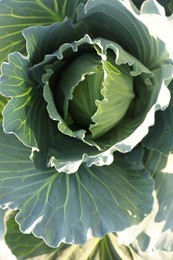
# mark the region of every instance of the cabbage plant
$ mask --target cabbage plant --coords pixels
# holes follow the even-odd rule
[[[0,199],[1,215],[5,217],[6,232],[5,236],[6,242],[18,259],[25,259],[35,257],[47,259],[141,259],[152,255],[158,259],[165,257],[172,257],[173,245],[172,203],[173,193],[173,122],[172,118],[173,106],[172,96],[173,86],[173,46],[171,37],[173,30],[173,15],[165,15],[165,8],[155,0],[145,0],[139,9],[131,0],[31,0],[0,0],[0,62],[1,66],[0,87]]]

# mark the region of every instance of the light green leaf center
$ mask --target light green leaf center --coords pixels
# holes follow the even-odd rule
[[[68,126],[69,126],[73,129],[86,129],[89,139],[95,139],[100,137],[117,125],[124,117],[134,96],[133,83],[133,78],[130,74],[130,67],[125,64],[117,65],[115,62],[116,55],[109,52],[105,61],[97,54],[93,52],[81,55],[74,60],[64,72],[59,84],[59,87],[62,91],[62,97],[64,97],[63,106],[63,110],[64,118]]]
[[[96,101],[97,109],[96,113],[93,115],[92,119],[95,124],[90,125],[90,129],[93,138],[97,138],[101,136],[110,130],[117,125],[126,113],[133,98],[134,98],[133,83],[133,78],[130,74],[130,69],[128,65],[122,65],[120,66],[116,65],[114,59],[109,56],[107,60],[104,62],[103,67],[105,78],[103,85],[103,90],[102,88],[101,93],[104,97],[104,99],[100,101]]]
[[[101,94],[101,89],[104,75],[103,70],[99,67],[95,68],[95,73],[87,75],[86,75],[84,80],[79,83],[75,90],[73,94],[73,99],[70,103],[70,104],[69,108],[72,116],[76,123],[83,126],[89,126],[92,122],[93,124],[92,117],[96,111],[97,110],[96,101],[100,100],[103,98]]]

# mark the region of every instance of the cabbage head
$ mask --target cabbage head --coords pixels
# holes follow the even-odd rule
[[[74,247],[70,244],[77,244],[75,253],[76,260],[80,245],[86,244],[82,248],[88,248],[86,242],[94,241],[96,249],[101,244],[110,246],[120,243],[135,249],[138,245],[141,251],[149,250],[173,251],[172,201],[173,169],[173,121],[172,117],[173,107],[172,95],[173,87],[173,45],[171,41],[173,29],[173,15],[166,16],[164,7],[155,0],[145,0],[140,9],[130,0],[35,0],[31,1],[21,0],[0,0],[0,62],[1,66],[0,89],[0,208],[5,209],[19,210],[12,225],[13,229],[17,221],[21,235],[28,232],[36,245],[41,237],[47,245],[49,253],[50,247],[57,248],[63,243],[62,250],[56,249],[59,254]],[[7,241],[11,248],[9,232],[7,227]],[[151,231],[151,227],[157,231]]]

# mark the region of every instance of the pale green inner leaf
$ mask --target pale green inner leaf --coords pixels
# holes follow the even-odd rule
[[[96,105],[96,101],[102,99],[101,90],[103,78],[103,71],[98,68],[98,71],[94,74],[90,75],[86,75],[85,80],[81,81],[76,88],[74,92],[74,97],[70,104],[69,108],[74,120],[78,123],[84,126],[89,126],[89,124],[93,123],[92,118],[97,109]]]
[[[133,78],[130,74],[130,69],[128,65],[117,66],[113,58],[109,56],[107,60],[104,62],[103,67],[106,76],[103,85],[104,87],[101,92],[104,97],[104,99],[100,101],[96,101],[97,110],[92,119],[95,124],[90,126],[90,130],[93,138],[97,138],[101,136],[117,125],[124,116],[128,109],[131,102],[134,97],[133,86]]]
[[[130,69],[128,65],[117,66],[114,59],[110,55],[101,67],[101,62],[97,55],[89,54],[85,54],[76,59],[65,72],[62,77],[59,85],[64,93],[65,98],[64,107],[64,113],[67,124],[71,125],[75,124],[79,127],[88,127],[92,134],[92,138],[97,138],[101,136],[117,125],[126,113],[133,98],[134,98],[133,85],[133,79],[130,73]]]
[[[67,123],[67,124],[71,124],[76,123],[82,126],[88,126],[92,122],[91,119],[97,108],[95,104],[95,100],[101,99],[101,95],[100,91],[102,86],[101,83],[103,79],[103,72],[100,68],[101,64],[101,60],[99,56],[93,53],[87,54],[82,55],[74,60],[65,71],[62,76],[58,85],[61,90],[62,98],[64,99],[63,106],[63,111],[64,117]]]

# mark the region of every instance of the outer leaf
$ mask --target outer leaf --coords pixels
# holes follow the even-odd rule
[[[105,164],[108,160],[107,156],[103,153],[98,155],[98,151],[95,147],[89,146],[86,144],[82,142],[77,139],[66,136],[60,133],[60,134],[56,136],[53,143],[50,145],[48,153],[48,157],[50,158],[49,165],[56,168],[58,172],[73,173],[75,173],[83,162],[86,162],[86,165],[90,167],[91,165],[96,164]],[[102,158],[99,157],[102,156]],[[111,157],[110,160],[112,159]]]
[[[173,15],[172,15],[168,17],[165,16],[165,10],[162,5],[159,4],[158,1],[150,0],[146,1],[144,1],[143,5],[142,5],[140,18],[143,23],[149,28],[150,34],[162,40],[164,44],[167,51],[172,59],[173,59],[173,47],[171,43],[169,35],[172,33],[173,21]],[[166,5],[165,1],[164,2]]]
[[[28,60],[18,53],[14,53],[9,55],[9,63],[3,63],[2,68],[3,75],[0,79],[0,92],[4,95],[12,98],[8,103],[3,112],[4,119],[3,124],[6,132],[10,133],[14,133],[24,144],[33,148],[34,149],[41,150],[42,152],[41,156],[45,157],[47,146],[51,139],[55,135],[54,128],[54,122],[49,119],[46,108],[46,103],[43,98],[43,91],[33,79],[31,74],[29,70],[28,71],[29,64]],[[44,164],[41,166],[45,166],[46,160],[44,157]]]
[[[46,245],[41,239],[36,238],[31,234],[25,234],[20,232],[18,225],[15,221],[13,215],[8,215],[6,219],[6,225],[7,229],[5,237],[6,242],[12,251],[17,257],[18,260],[30,259],[31,260],[62,260],[78,259],[83,260],[103,260],[107,259],[114,260],[112,259],[121,260],[142,260],[152,258],[152,259],[163,260],[163,259],[172,260],[173,254],[161,251],[155,251],[150,254],[147,252],[142,252],[139,247],[137,243],[133,242],[132,244],[128,246],[120,245],[117,240],[116,236],[111,234],[106,236],[101,240],[94,238],[90,240],[83,246],[62,244],[56,249],[51,248]]]
[[[169,7],[171,0],[157,0],[157,2],[161,4],[163,7],[164,5],[165,10],[167,15],[170,15],[172,13],[171,10],[170,5]],[[140,9],[142,3],[146,1],[144,0],[132,0],[133,3]]]
[[[155,227],[152,223],[153,228],[157,229],[157,236],[154,236],[154,232],[150,233],[148,228],[148,233],[150,236],[152,242],[154,239],[154,248],[160,250],[173,251],[173,222],[172,224],[173,209],[172,200],[170,199],[173,195],[172,184],[173,186],[173,171],[172,167],[173,163],[173,154],[171,153],[166,156],[156,151],[152,150],[150,151],[148,150],[145,157],[145,162],[146,168],[152,172],[155,183],[156,194],[158,202],[159,207],[155,217]]]
[[[146,167],[151,173],[154,179],[155,183],[155,200],[152,213],[146,217],[142,223],[135,227],[132,227],[118,234],[119,240],[121,243],[125,243],[127,245],[132,242],[132,246],[138,250],[140,255],[144,257],[146,254],[150,255],[155,259],[172,259],[173,253],[170,251],[173,251],[173,228],[172,219],[173,213],[172,200],[170,199],[173,195],[172,187],[173,183],[173,172],[172,168],[173,160],[173,154],[171,153],[167,156],[162,154],[155,150],[146,150],[145,153],[144,162]],[[163,252],[163,255],[160,251],[165,251],[170,252],[167,254]],[[137,242],[133,242],[135,238],[137,238]]]
[[[59,260],[64,259],[62,260],[78,259],[82,260],[86,259],[90,260],[103,259],[114,259],[118,260],[123,259],[129,260],[133,258],[129,250],[124,246],[120,246],[118,245],[116,237],[112,235],[106,236],[101,240],[97,238],[90,239],[84,246],[62,244],[56,249],[48,247],[43,240],[36,238],[31,234],[25,234],[20,232],[18,225],[15,221],[13,214],[6,219],[6,225],[7,229],[5,237],[6,242],[12,251],[14,255],[16,255],[18,260],[28,259],[43,260],[45,259],[50,260],[55,260],[55,259]]]
[[[81,244],[86,242],[91,236],[101,237],[106,233],[121,230],[131,225],[139,223],[151,210],[153,201],[152,195],[153,183],[147,171],[144,170],[141,161],[141,152],[137,150],[125,156],[116,154],[115,163],[110,166],[100,167],[95,166],[88,168],[82,166],[79,171],[72,175],[60,174],[52,169],[38,170],[34,168],[32,162],[28,160],[30,154],[30,150],[22,145],[14,136],[5,134],[1,129],[0,136],[0,206],[15,209],[21,209],[16,218],[22,231],[29,232],[32,230],[35,236],[42,237],[49,245],[54,247],[58,246],[60,242],[75,243]]]
[[[7,244],[13,253],[17,258],[18,260],[21,259],[26,259],[37,256],[41,255],[50,254],[56,250],[47,246],[42,239],[39,239],[33,236],[33,234],[25,234],[20,231],[19,226],[16,222],[15,220],[16,212],[12,211],[10,211],[6,214],[5,219],[6,229],[5,240]]]
[[[132,3],[132,2],[128,0],[120,1],[108,0],[110,1],[98,0],[89,0],[85,6],[81,5],[78,11],[78,21],[84,20],[89,26],[90,30],[90,34],[96,37],[100,37],[114,41],[121,45],[126,51],[130,53],[144,64],[148,68],[151,70],[159,67],[163,64],[170,62],[170,54],[172,57],[172,51],[168,52],[166,47],[169,42],[168,39],[168,35],[170,35],[172,31],[172,19],[168,20],[163,18],[164,19],[159,20],[160,27],[166,25],[167,34],[159,40],[154,32],[151,22],[152,18],[150,14],[153,9],[153,6],[157,6],[161,7],[155,0],[147,1],[148,9],[151,12],[147,15],[146,24],[145,26],[145,18],[139,12]],[[162,34],[159,29],[158,22],[157,27],[158,37]],[[162,32],[166,32],[163,29]],[[165,42],[161,41],[165,39]]]
[[[173,130],[173,116],[172,118],[173,110],[173,80],[169,87],[171,91],[171,100],[168,108],[163,112],[159,111],[156,113],[156,117],[154,126],[152,126],[147,137],[143,140],[143,144],[148,148],[150,149],[154,149],[158,150],[158,151],[168,155],[169,153],[173,151],[173,140],[172,136]],[[165,98],[164,95],[163,98]]]
[[[57,132],[55,128],[56,123],[50,119],[46,109],[47,104],[43,97],[43,89],[39,80],[38,73],[37,74],[37,83],[32,77],[34,73],[31,73],[31,64],[37,62],[44,60],[44,55],[54,52],[60,45],[68,40],[72,41],[78,37],[80,38],[86,28],[86,27],[81,24],[74,28],[70,20],[66,19],[63,23],[55,23],[52,25],[44,27],[40,26],[27,28],[25,31],[25,36],[27,40],[28,57],[25,57],[18,53],[9,54],[9,63],[2,63],[2,75],[0,79],[0,92],[5,96],[12,97],[12,98],[4,110],[4,118],[3,125],[6,132],[15,133],[24,144],[38,150],[42,150],[42,154],[36,154],[36,159],[34,155],[37,166],[41,167],[46,164],[46,153],[47,147],[55,136]],[[37,52],[35,51],[33,56],[33,48],[37,46],[36,50],[40,50]],[[40,160],[37,156],[45,157],[44,161]],[[48,48],[43,48],[43,44],[49,46]],[[71,32],[71,36],[69,37],[70,32]],[[62,37],[59,37],[60,33]],[[56,44],[53,44],[55,40]],[[40,51],[41,49],[45,51]],[[62,35],[63,32],[64,38]]]
[[[70,0],[72,1],[64,0],[54,0],[56,7],[57,13],[61,19],[62,21],[66,16],[71,18],[71,19],[75,21],[76,19],[76,13],[77,7],[78,7],[80,3],[85,3],[88,1],[86,0]],[[48,0],[47,0],[47,2],[51,2]]]
[[[136,227],[132,227],[123,232],[118,233],[121,242],[128,244],[132,242],[138,236],[138,244],[141,250],[149,253],[150,254],[155,251],[158,254],[160,249],[160,251],[173,251],[173,221],[172,223],[173,209],[172,202],[173,192],[172,188],[173,182],[173,171],[172,167],[173,163],[173,153],[170,152],[168,156],[161,153],[156,150],[145,150],[144,157],[144,164],[146,168],[150,171],[155,183],[155,200],[152,213],[144,219],[144,221]],[[168,259],[172,259],[168,255]],[[159,257],[158,259],[163,259]]]
[[[67,16],[73,19],[75,18],[75,12],[78,4],[86,1],[80,0],[73,0],[69,1],[65,0],[35,0],[31,1],[25,0],[20,0],[16,1],[10,0],[2,0],[0,4],[0,60],[0,64],[5,60],[10,52],[18,51],[24,54],[26,52],[25,45],[25,41],[22,35],[22,31],[23,29],[33,25],[47,25],[57,21],[61,21]]]
[[[78,25],[73,25],[72,21],[68,17],[62,22],[54,23],[48,26],[35,26],[27,28],[23,30],[23,34],[26,39],[26,43],[28,58],[32,65],[40,69],[44,69],[41,74],[41,77],[45,71],[45,67],[46,63],[51,64],[55,59],[56,55],[59,51],[61,45],[70,43],[75,41],[79,39],[84,36],[87,31],[87,27],[83,22],[76,24]],[[39,76],[37,73],[36,78],[38,82]],[[61,59],[63,58],[61,55]]]

